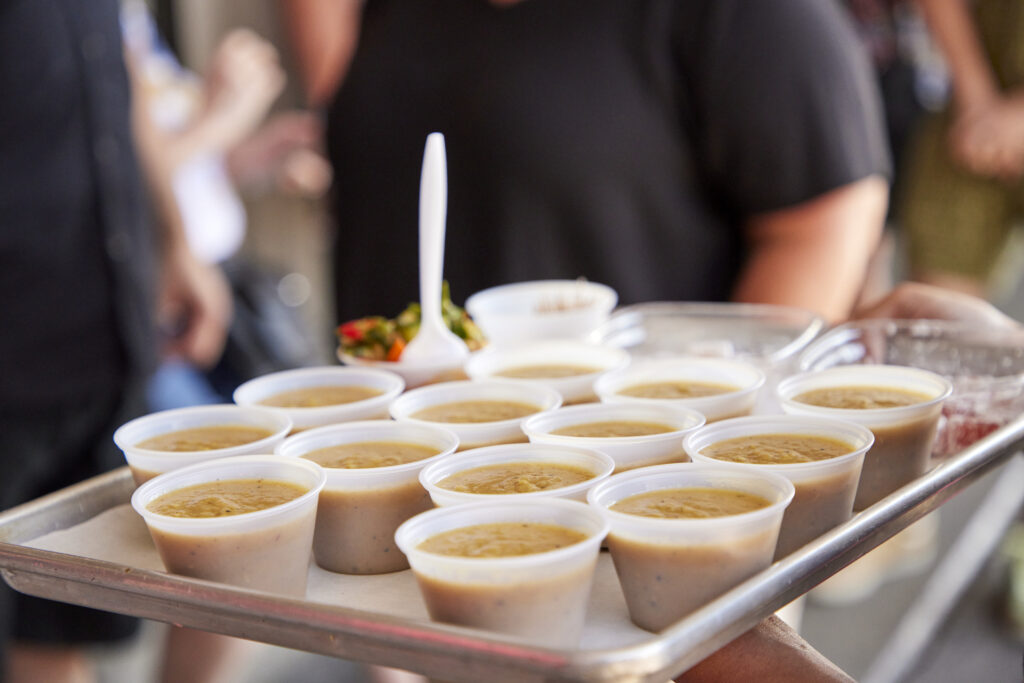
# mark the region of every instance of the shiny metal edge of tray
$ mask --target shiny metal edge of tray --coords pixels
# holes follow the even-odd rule
[[[113,506],[126,502],[134,486],[127,468],[97,477],[0,514],[0,569],[9,585],[24,593],[227,634],[336,657],[404,668],[454,681],[664,681],[685,670],[772,613],[929,512],[1024,447],[1024,416],[1019,417],[831,532],[755,576],[660,634],[632,646],[599,650],[552,650],[526,645],[473,629],[416,621],[269,594],[23,546],[18,543],[79,523]]]

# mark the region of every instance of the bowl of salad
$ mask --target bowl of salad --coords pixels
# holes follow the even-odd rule
[[[468,379],[463,370],[464,359],[445,364],[402,361],[402,352],[419,330],[421,315],[419,303],[412,303],[396,317],[370,316],[342,323],[336,330],[339,343],[337,353],[340,361],[346,365],[386,369],[399,375],[405,380],[407,389],[436,382]],[[442,318],[450,330],[465,342],[471,353],[480,349],[488,343],[479,328],[465,311],[451,301],[447,281],[442,286]]]

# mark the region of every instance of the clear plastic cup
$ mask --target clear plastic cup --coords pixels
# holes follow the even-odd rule
[[[682,447],[682,438],[705,423],[704,416],[696,411],[667,405],[623,404],[590,404],[563,408],[528,418],[523,424],[523,430],[533,443],[597,449],[611,456],[616,465],[616,472],[656,464],[687,461],[688,457]],[[558,430],[572,426],[598,422],[619,420],[663,424],[672,427],[672,431],[640,436],[612,437],[585,437],[553,434]]]
[[[643,468],[616,475],[591,489],[588,495],[588,502],[603,513],[611,525],[607,541],[632,621],[643,629],[661,631],[770,565],[785,508],[794,496],[794,486],[779,474],[743,468],[687,463]],[[644,517],[610,510],[610,506],[623,499],[646,492],[680,488],[712,488],[739,491],[767,498],[771,503],[768,507],[746,513],[719,517],[672,519]]]
[[[272,455],[250,455],[205,462],[178,469],[151,479],[136,490],[131,499],[132,506],[144,519],[163,562],[169,572],[190,577],[226,583],[241,587],[301,597],[305,594],[316,514],[318,496],[325,482],[324,471],[314,463],[288,459]],[[181,518],[157,514],[147,509],[147,505],[160,496],[185,487],[212,482],[239,479],[268,479],[297,484],[308,488],[307,492],[288,502],[258,511],[229,516],[205,518]]]
[[[866,454],[853,510],[863,510],[926,472],[929,465],[931,451],[944,400],[950,395],[952,388],[948,380],[930,371],[894,365],[859,365],[837,367],[795,375],[779,383],[778,395],[784,411],[789,414],[827,417],[854,422],[870,429],[876,441]],[[811,390],[847,386],[852,387],[886,387],[925,394],[929,399],[909,406],[874,409],[845,409],[816,406],[796,401],[794,397]]]
[[[594,474],[590,479],[568,486],[498,495],[512,495],[516,498],[529,499],[545,497],[563,498],[585,502],[587,490],[610,476],[615,466],[614,460],[603,452],[591,449],[528,443],[524,444],[511,444],[481,448],[463,452],[430,464],[420,472],[420,482],[426,488],[435,504],[441,506],[493,500],[497,494],[461,492],[439,486],[439,482],[452,475],[470,469],[514,463],[533,463],[540,468],[549,464],[566,465],[590,471]]]
[[[420,419],[412,416],[424,409],[450,403],[476,401],[505,401],[523,403],[536,407],[538,414],[560,407],[562,399],[557,391],[544,386],[507,381],[492,380],[451,382],[424,387],[408,391],[393,401],[390,407],[390,413],[395,420],[442,427],[455,433],[459,438],[461,450],[506,443],[520,443],[528,441],[520,426],[525,418],[521,417],[487,422],[444,422]]]
[[[437,427],[395,422],[389,420],[346,423],[313,429],[287,439],[275,449],[278,455],[293,458],[301,458],[316,450],[344,444],[383,441],[408,443],[437,449],[438,454],[421,460],[390,466],[351,469],[324,467],[326,482],[320,496],[313,547],[317,564],[326,570],[349,574],[374,574],[392,572],[408,568],[407,560],[394,544],[394,531],[406,520],[433,507],[430,497],[417,478],[422,469],[451,455],[459,444],[454,433]]]
[[[401,526],[396,534],[396,543],[408,557],[431,617],[437,621],[484,629],[522,638],[545,647],[576,648],[581,636],[600,544],[608,529],[607,523],[596,510],[578,502],[554,498],[505,500],[443,507],[418,515]],[[586,534],[586,540],[551,551],[510,557],[461,557],[440,555],[417,549],[422,542],[438,534],[463,527],[510,522],[515,523],[536,523],[566,527]]]
[[[784,515],[774,558],[779,559],[850,519],[865,454],[874,441],[873,433],[861,425],[836,419],[791,415],[775,415],[736,418],[708,425],[688,435],[684,441],[684,447],[693,462],[747,468],[777,473],[787,478],[795,486],[795,494]],[[701,453],[704,448],[729,439],[773,434],[804,435],[836,439],[850,445],[849,453],[821,461],[784,464],[752,464],[723,461]]]
[[[209,460],[242,455],[269,453],[285,438],[292,428],[292,421],[288,416],[268,409],[225,404],[198,406],[161,411],[131,420],[117,429],[113,436],[114,442],[123,452],[137,484],[141,484],[158,475],[186,466]],[[240,425],[267,429],[271,435],[249,443],[233,447],[187,452],[160,451],[137,447],[139,443],[153,437],[172,432],[194,428],[220,425]]]
[[[512,346],[547,339],[581,339],[604,323],[617,302],[617,292],[606,285],[582,280],[547,280],[515,283],[485,289],[470,296],[466,301],[466,309],[491,343],[496,346]]]
[[[537,384],[555,389],[562,395],[564,404],[590,402],[598,400],[594,390],[595,381],[610,372],[623,368],[629,364],[630,358],[628,352],[617,348],[570,341],[549,341],[511,348],[490,348],[475,354],[466,364],[465,369],[470,378],[475,380],[498,379]],[[499,374],[512,370],[540,366],[557,366],[583,368],[591,371],[576,375],[560,377],[512,378]]]
[[[239,405],[263,407],[286,415],[293,421],[293,432],[336,423],[388,417],[388,404],[404,390],[405,382],[396,374],[377,369],[326,366],[303,368],[272,373],[253,379],[242,384],[233,392],[233,400]],[[379,392],[376,396],[345,403],[311,407],[279,407],[262,405],[262,401],[282,392],[319,387],[337,387],[341,386],[364,387]]]
[[[674,405],[695,410],[703,414],[708,422],[750,414],[754,410],[759,393],[765,382],[765,374],[754,365],[743,361],[695,357],[640,361],[625,369],[605,375],[595,383],[595,390],[603,403],[652,403]],[[684,382],[699,382],[726,385],[735,389],[719,394],[682,398],[648,398],[624,395],[621,391],[637,385],[675,381]]]

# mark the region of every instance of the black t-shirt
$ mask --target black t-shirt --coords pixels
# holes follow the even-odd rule
[[[879,107],[870,72],[842,15],[831,0],[530,0],[500,9],[483,0],[369,0],[365,7],[358,49],[329,113],[328,150],[336,171],[333,205],[338,229],[335,248],[336,308],[340,320],[371,314],[392,315],[418,296],[416,249],[419,176],[426,135],[439,130],[447,137],[449,188],[445,274],[456,302],[485,287],[518,280],[585,277],[615,287],[622,303],[656,300],[726,300],[745,254],[742,226],[747,216],[792,205],[873,173],[889,173]]]
[[[5,93],[0,113],[0,295],[4,329],[0,337],[0,408],[31,410],[110,393],[110,389],[147,365],[155,349],[149,312],[152,266],[143,192],[131,141],[130,94],[122,53],[117,0],[7,0],[0,4],[0,92]]]

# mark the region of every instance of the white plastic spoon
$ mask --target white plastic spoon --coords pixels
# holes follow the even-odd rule
[[[421,175],[419,215],[419,261],[421,322],[419,330],[402,353],[400,361],[412,363],[455,363],[469,355],[468,346],[447,328],[442,318],[441,307],[443,264],[447,194],[446,160],[444,138],[441,133],[432,133],[427,138]]]

